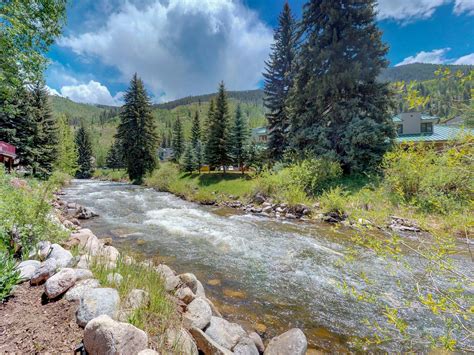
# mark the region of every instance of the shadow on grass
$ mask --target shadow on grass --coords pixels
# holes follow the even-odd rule
[[[378,187],[381,181],[381,177],[376,175],[371,176],[360,174],[358,175],[346,175],[332,181],[327,184],[327,187],[325,187],[325,190],[339,186],[349,193],[352,194],[356,193],[364,188],[370,188],[372,189]]]

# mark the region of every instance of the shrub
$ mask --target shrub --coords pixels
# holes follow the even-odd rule
[[[17,270],[15,270],[16,263],[10,255],[4,251],[0,251],[0,302],[7,298],[10,294],[15,285],[19,282],[20,276],[20,272]]]
[[[387,190],[396,196],[403,202],[413,205],[426,212],[447,213],[452,210],[464,210],[472,200],[474,188],[474,171],[473,167],[474,137],[470,135],[455,141],[441,151],[437,151],[434,146],[415,146],[401,147],[387,154],[384,159],[384,171],[385,179],[384,184]]]
[[[170,187],[172,183],[178,179],[179,174],[179,170],[176,164],[168,163],[166,164],[162,164],[159,169],[155,170],[152,176],[146,179],[146,184],[151,187],[158,189],[160,191],[166,191],[166,192],[170,191]]]
[[[325,213],[336,213],[341,216],[345,213],[346,209],[347,199],[347,193],[340,187],[335,187],[323,193],[320,199],[321,207]]]

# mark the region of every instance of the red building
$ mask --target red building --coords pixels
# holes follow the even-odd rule
[[[13,167],[15,162],[16,156],[16,150],[15,146],[9,144],[2,141],[0,141],[0,163],[3,163],[9,172]]]

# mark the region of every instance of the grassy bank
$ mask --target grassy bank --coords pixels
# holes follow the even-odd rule
[[[93,178],[101,180],[113,181],[118,182],[127,182],[129,181],[128,176],[125,170],[126,169],[115,169],[117,170],[109,169],[96,169],[93,174]]]
[[[18,281],[18,272],[14,270],[15,263],[27,257],[38,241],[48,240],[54,243],[65,239],[67,235],[54,220],[52,208],[50,202],[53,197],[52,193],[67,181],[68,177],[61,174],[55,174],[47,181],[42,182],[34,179],[26,179],[8,174],[0,167],[0,301],[8,296],[12,288]]]

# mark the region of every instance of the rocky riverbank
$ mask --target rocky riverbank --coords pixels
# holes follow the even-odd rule
[[[239,325],[225,320],[219,311],[207,297],[203,285],[192,273],[178,274],[164,263],[156,265],[149,260],[140,262],[140,266],[158,275],[173,303],[177,305],[176,310],[178,322],[175,327],[167,329],[160,336],[160,346],[156,347],[149,334],[127,322],[131,313],[135,310],[150,302],[150,293],[142,289],[133,289],[122,300],[117,290],[125,278],[116,271],[120,263],[139,263],[129,256],[123,255],[114,247],[110,245],[110,241],[97,238],[90,229],[80,228],[80,219],[94,218],[95,214],[82,206],[65,202],[58,197],[53,203],[58,221],[70,232],[68,240],[61,244],[52,244],[48,241],[40,241],[30,259],[18,265],[23,282],[30,282],[30,288],[26,289],[22,286],[22,292],[38,292],[38,288],[43,289],[42,300],[50,308],[56,304],[60,313],[65,301],[78,304],[74,315],[76,323],[83,331],[83,341],[79,348],[90,354],[154,354],[159,353],[196,354],[200,353],[207,354],[305,354],[307,349],[306,337],[300,329],[293,329],[273,339],[265,346],[258,332],[245,330]],[[94,266],[99,263],[108,271],[107,282],[117,287],[102,287],[100,281],[94,276]],[[22,297],[25,293],[14,296]],[[8,303],[3,307],[8,310]]]

